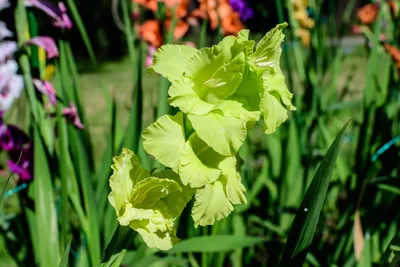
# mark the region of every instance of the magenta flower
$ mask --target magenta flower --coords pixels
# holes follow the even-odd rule
[[[33,78],[33,82],[38,91],[45,95],[49,98],[50,103],[54,106],[57,104],[56,93],[56,92],[53,86],[50,82],[44,80],[34,79]]]
[[[30,40],[26,42],[26,45],[34,45],[38,46],[42,48],[46,51],[47,57],[49,59],[60,56],[59,55],[59,51],[53,38],[46,36],[38,36],[30,39]]]
[[[4,124],[2,115],[4,114],[0,111],[0,148],[8,152],[9,158],[7,162],[10,170],[11,171],[19,176],[19,178],[23,181],[31,180],[33,175],[33,149],[32,144],[26,134],[16,126]]]
[[[5,63],[0,65],[0,111],[5,111],[9,109],[12,105],[15,100],[20,97],[22,90],[24,86],[23,79],[21,76],[16,74],[18,67],[17,63],[13,60],[9,60]]]
[[[79,117],[75,104],[71,103],[69,107],[64,108],[62,113],[67,119],[73,123],[75,127],[79,129],[83,129],[84,127]]]
[[[63,29],[71,29],[73,24],[67,14],[66,15],[67,10],[63,3],[59,2],[58,7],[49,2],[40,0],[26,0],[26,5],[28,6],[32,6],[41,10],[47,14],[47,15],[53,19],[53,25],[56,27]]]
[[[149,45],[148,48],[146,59],[145,65],[147,68],[151,66],[153,62],[153,56],[156,51],[157,50],[155,46],[151,45]]]

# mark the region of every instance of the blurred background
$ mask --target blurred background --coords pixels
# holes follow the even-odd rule
[[[183,241],[198,237],[217,236],[212,241],[202,240],[186,244],[179,252],[169,253],[147,248],[138,236],[130,242],[124,258],[116,266],[278,266],[286,249],[295,243],[288,233],[301,230],[310,225],[316,229],[305,234],[308,239],[303,266],[398,266],[400,259],[399,217],[400,194],[399,165],[400,139],[400,0],[110,0],[64,0],[65,7],[58,5],[58,1],[17,0],[0,12],[0,18],[13,34],[8,40],[18,41],[18,50],[14,56],[19,66],[18,75],[24,76],[25,90],[5,114],[1,125],[16,125],[37,151],[28,160],[30,178],[25,180],[7,165],[12,157],[4,144],[4,128],[0,128],[1,170],[2,206],[0,210],[0,266],[53,266],[60,261],[65,250],[71,266],[98,266],[117,226],[115,211],[107,201],[112,157],[120,154],[122,147],[127,147],[139,154],[143,165],[149,169],[155,166],[154,159],[145,154],[140,135],[143,129],[163,114],[177,112],[167,105],[169,82],[157,74],[148,74],[146,68],[151,65],[153,53],[162,45],[170,43],[190,45],[199,48],[216,44],[226,36],[235,35],[242,29],[248,28],[256,42],[278,23],[288,22],[282,47],[281,64],[289,90],[294,94],[293,102],[298,110],[289,112],[289,119],[273,134],[265,136],[261,122],[250,132],[239,153],[244,162],[241,173],[248,203],[236,206],[234,213],[212,226],[195,228],[188,208],[177,221],[178,235]],[[330,185],[324,194],[310,185],[329,148],[342,128],[350,119],[341,147],[332,177],[325,177]],[[47,58],[41,49],[26,47],[26,40],[39,35],[51,37],[58,48],[55,58]],[[315,213],[302,224],[293,222],[303,199],[320,206],[320,212]],[[32,85],[32,78],[50,82],[59,105],[51,106],[46,94]],[[54,18],[67,22],[71,19],[72,25],[55,26]],[[237,242],[228,242],[219,235],[233,236]],[[307,197],[307,191],[320,197]]]

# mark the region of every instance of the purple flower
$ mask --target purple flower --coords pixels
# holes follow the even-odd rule
[[[38,91],[39,91],[48,97],[51,104],[54,106],[57,104],[56,93],[55,89],[54,88],[51,83],[45,80],[33,79],[33,82]]]
[[[239,13],[240,18],[244,21],[245,21],[254,17],[254,13],[253,9],[249,7],[245,1],[246,0],[230,0],[230,4],[233,10]]]
[[[17,174],[22,181],[27,181],[32,180],[33,176],[33,148],[32,144],[30,144],[22,150],[13,150],[9,152],[9,158],[10,158],[7,162],[9,168],[13,173]]]
[[[53,25],[56,27],[63,29],[71,29],[72,27],[72,22],[66,13],[68,11],[67,10],[63,3],[59,2],[58,7],[49,2],[40,0],[26,0],[26,5],[35,7],[41,10],[47,14],[47,15],[53,19]]]
[[[2,115],[4,114],[0,111],[0,148],[8,152],[9,158],[7,162],[10,170],[17,174],[23,182],[24,181],[31,180],[33,175],[33,149],[32,144],[26,134],[16,126],[4,124]]]
[[[53,38],[46,36],[39,36],[31,38],[28,42],[27,40],[26,45],[36,45],[42,48],[46,51],[47,57],[49,59],[60,56],[59,55],[59,52],[57,47]]]
[[[84,127],[79,117],[75,104],[72,103],[71,102],[70,107],[64,108],[62,114],[69,120],[73,123],[75,127],[79,129],[83,129]]]
[[[13,36],[12,32],[8,30],[7,26],[6,25],[3,21],[0,21],[0,40],[1,42],[4,38],[11,37]]]
[[[0,65],[0,111],[5,111],[9,109],[12,105],[15,100],[20,97],[22,90],[24,86],[23,79],[21,76],[16,74],[18,67],[17,63],[13,60],[10,60],[5,63]]]

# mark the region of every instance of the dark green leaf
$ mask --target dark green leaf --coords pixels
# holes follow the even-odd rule
[[[329,184],[335,165],[343,138],[348,122],[342,129],[329,149],[323,161],[319,167],[309,187],[297,212],[289,234],[281,264],[281,266],[302,266],[314,236],[317,224],[328,189]]]

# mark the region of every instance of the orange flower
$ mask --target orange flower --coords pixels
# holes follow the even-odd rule
[[[311,42],[311,33],[306,29],[302,28],[298,28],[295,33],[296,36],[299,37],[302,43],[305,47],[309,47]]]
[[[238,13],[234,11],[233,10],[229,4],[228,1],[224,1],[220,0],[219,3],[220,1],[218,8],[218,14],[220,18],[223,31],[224,35],[228,35],[232,34],[236,35],[239,31],[243,29],[244,27],[240,19],[240,17]]]
[[[146,20],[139,28],[139,34],[143,40],[144,40],[150,44],[157,48],[161,46],[162,42],[161,29],[159,21],[155,20]]]
[[[158,6],[157,2],[159,1],[155,0],[133,0],[133,2],[143,6],[148,9],[154,12],[157,12]]]
[[[369,24],[373,23],[376,19],[378,14],[379,8],[376,4],[368,4],[364,6],[357,12],[358,19],[359,18],[363,24]]]
[[[183,37],[187,32],[189,28],[189,24],[186,22],[182,20],[179,20],[176,25],[174,31],[174,39],[177,40]],[[169,19],[165,21],[165,25],[168,30],[171,28],[172,24],[172,20]]]
[[[400,50],[398,48],[391,45],[387,43],[384,45],[386,50],[391,54],[393,62],[394,60],[395,62],[397,67],[400,71]]]

